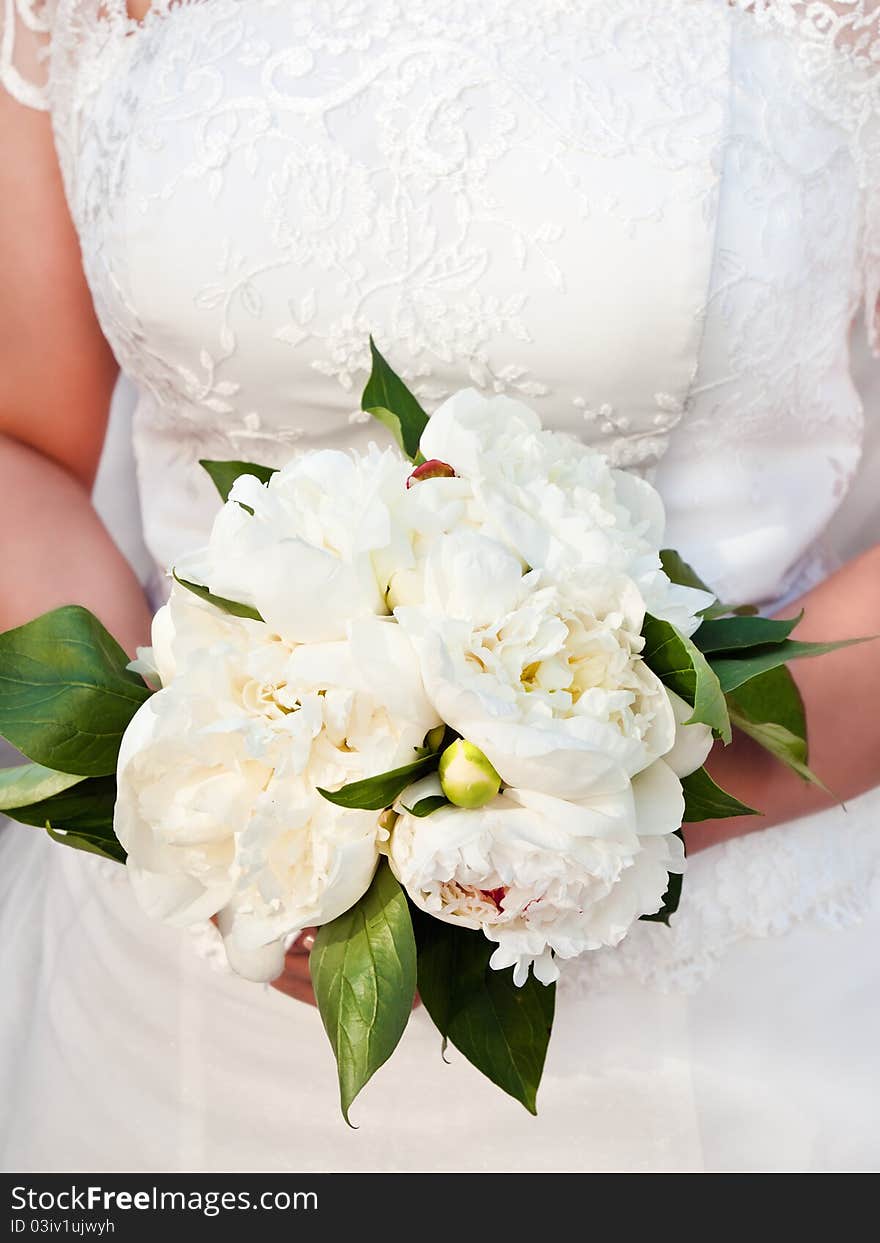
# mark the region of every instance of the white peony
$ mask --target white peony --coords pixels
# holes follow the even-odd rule
[[[554,956],[563,959],[620,942],[638,917],[659,911],[668,883],[668,873],[684,871],[683,845],[675,830],[680,826],[684,805],[680,783],[662,759],[631,780],[623,770],[609,771],[589,798],[569,802],[548,794],[510,788],[478,811],[446,806],[421,819],[408,813],[405,808],[440,792],[438,779],[430,777],[407,790],[396,805],[400,815],[392,832],[389,850],[391,867],[414,903],[432,916],[470,929],[479,929],[498,945],[489,962],[494,969],[514,968],[514,982],[524,984],[531,964],[537,978],[547,984],[559,976]]]
[[[426,559],[424,604],[397,608],[396,616],[417,652],[425,690],[440,718],[483,752],[507,785],[571,799],[585,798],[614,769],[632,777],[666,754],[675,743],[676,721],[662,681],[641,661],[643,607],[639,593],[626,577],[598,572],[561,585],[545,586],[539,570],[524,574],[520,561],[500,544],[464,529],[439,541]]]
[[[128,868],[137,896],[148,913],[173,924],[189,924],[216,914],[232,966],[251,978],[272,978],[282,968],[285,939],[303,927],[330,921],[354,904],[369,886],[378,857],[381,834],[376,812],[339,809],[318,794],[318,787],[333,789],[410,761],[437,719],[424,697],[410,647],[393,621],[371,618],[353,624],[349,640],[295,646],[259,623],[231,618],[177,587],[154,630],[155,658],[166,686],[139,710],[124,737],[119,758],[115,832],[128,852]]]
[[[708,593],[672,584],[661,567],[658,553],[663,541],[665,518],[661,497],[649,483],[633,475],[611,469],[603,455],[567,435],[544,430],[537,415],[521,403],[501,395],[487,398],[470,388],[453,395],[432,416],[421,438],[422,455],[449,463],[460,479],[428,479],[411,488],[399,512],[412,529],[417,557],[427,551],[439,526],[447,531],[464,523],[503,543],[530,567],[543,570],[547,581],[566,581],[574,571],[599,567],[628,575],[637,584],[648,612],[671,623],[688,636],[699,626],[698,612],[714,600]],[[407,603],[419,597],[411,565],[393,587],[398,602]]]
[[[216,518],[207,549],[177,567],[181,575],[207,585],[214,594],[252,606],[272,629],[291,642],[313,642],[346,638],[348,622],[354,618],[388,613],[385,597],[387,585],[377,569],[381,555],[390,556],[396,533],[390,508],[405,492],[410,466],[393,450],[380,451],[373,446],[365,455],[326,450],[299,455],[264,484],[248,473],[236,479],[228,501]]]

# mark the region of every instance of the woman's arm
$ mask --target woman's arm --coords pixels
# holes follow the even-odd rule
[[[716,747],[707,765],[717,783],[765,815],[687,825],[684,833],[691,852],[735,836],[810,814],[855,796],[880,783],[880,640],[838,650],[825,656],[793,662],[791,669],[805,701],[810,748],[810,765],[836,798],[809,784],[775,760],[750,739],[738,734],[730,748]],[[790,617],[805,609],[804,621],[797,629],[796,638],[815,641],[880,634],[880,545],[848,564],[784,611]]]
[[[78,243],[68,214],[48,116],[22,107],[0,91],[0,487],[0,630],[14,626],[62,603],[81,603],[92,609],[130,651],[149,636],[149,613],[137,579],[105,530],[89,499],[103,441],[117,365],[98,325],[82,269]]]

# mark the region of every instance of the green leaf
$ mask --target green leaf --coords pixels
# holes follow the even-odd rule
[[[411,783],[437,769],[439,753],[433,753],[410,764],[382,774],[345,785],[335,793],[318,787],[318,792],[327,800],[341,807],[379,811],[389,807]]]
[[[738,658],[717,658],[710,662],[724,692],[733,691],[753,678],[793,659],[817,656],[852,645],[869,641],[866,637],[825,643],[808,643],[789,640],[770,646],[749,650],[748,655]]]
[[[662,567],[670,580],[675,584],[693,588],[714,594],[711,588],[707,586],[692,567],[675,550],[663,549],[659,554]],[[750,615],[757,613],[757,609],[751,605],[733,606],[717,601],[700,612],[706,619],[724,616],[729,614]]]
[[[121,737],[138,708],[149,698],[151,691],[138,676],[127,669],[128,656],[92,613],[79,606],[64,606],[0,636],[0,733],[22,754],[39,764],[71,775],[100,776],[114,773]]]
[[[827,786],[807,765],[807,745],[805,740],[799,737],[782,725],[772,722],[756,722],[732,706],[730,712],[733,724],[810,783],[816,785],[830,794]]]
[[[219,494],[224,502],[228,500],[230,491],[236,479],[243,475],[252,475],[265,484],[276,473],[276,469],[256,464],[239,461],[217,461],[200,459],[199,463],[211,477]],[[241,507],[253,513],[249,506],[244,505]]]
[[[173,577],[176,582],[202,599],[210,603],[222,611],[235,617],[263,622],[263,618],[258,611],[249,606],[215,595],[207,587],[179,577],[175,571]]]
[[[451,806],[449,800],[443,795],[427,796],[420,800],[412,807],[405,807],[405,810],[418,818],[424,818],[443,807]]]
[[[57,831],[47,824],[46,829],[49,836],[55,841],[68,847],[89,853],[93,853],[117,863],[124,864],[127,857],[125,850],[115,837],[108,838],[98,835],[77,834]]]
[[[113,813],[116,796],[116,782],[113,776],[91,778],[55,772],[38,764],[28,764],[0,771],[0,810],[11,819],[28,825],[44,828],[54,840],[70,847],[94,853],[118,862],[125,862],[126,853],[113,832]]]
[[[666,685],[694,707],[694,713],[688,723],[700,722],[710,726],[717,735],[727,742],[731,740],[731,730],[725,702],[719,681],[706,659],[696,646],[669,623],[646,615],[643,630],[645,645],[642,656],[646,663]]]
[[[808,766],[807,722],[802,698],[790,671],[784,666],[777,666],[737,688],[735,693],[726,695],[731,718],[735,726],[804,779],[830,793],[824,783]]]
[[[664,896],[663,904],[659,910],[652,914],[643,914],[640,919],[647,922],[661,922],[669,926],[671,916],[676,913],[679,906],[683,885],[683,877],[681,873],[668,873],[668,886]],[[684,844],[684,836],[680,829],[675,832]]]
[[[739,687],[734,693],[726,696],[729,709],[737,711],[755,722],[762,723],[772,722],[781,725],[806,743],[808,735],[805,709],[799,690],[789,669],[783,665],[767,671]]]
[[[348,912],[318,930],[309,963],[318,1008],[337,1061],[341,1108],[347,1123],[352,1102],[377,1069],[391,1056],[403,1033],[411,1012],[416,990],[416,949],[407,899],[384,859],[380,864],[369,890]]]
[[[25,804],[4,808],[4,814],[18,822],[39,827],[50,824],[53,829],[102,836],[113,836],[113,815],[116,798],[116,783],[114,775],[81,779],[76,785],[40,800]]]
[[[25,764],[0,770],[0,812],[6,812],[10,809],[21,808],[44,801],[86,780],[83,776],[61,773],[38,764]]]
[[[370,336],[370,347],[372,359],[372,371],[362,396],[362,409],[374,417],[390,431],[407,457],[414,461],[418,458],[420,438],[428,422],[428,417],[415,397],[386,361]]]
[[[670,581],[676,584],[697,589],[714,594],[696,572],[676,551],[669,549],[662,549],[659,554],[662,567]]]
[[[731,617],[705,620],[692,637],[694,643],[704,654],[715,653],[731,653],[741,650],[778,644],[787,639],[803,617],[803,610],[797,617],[785,620],[775,620],[758,616],[742,617]]]
[[[494,972],[488,963],[495,946],[480,932],[457,927],[413,909],[413,916],[418,946],[418,983],[421,1000],[445,1040],[450,1041],[476,1068],[535,1115],[536,1097],[544,1066],[553,1021],[556,985],[543,986],[531,973],[522,988],[514,986],[512,969]]]
[[[756,605],[742,605],[736,606],[720,602],[716,603],[701,611],[701,615],[708,620],[724,617],[729,615],[742,616],[755,616],[760,612]]]
[[[749,815],[757,815],[761,814],[722,789],[713,781],[705,768],[701,768],[682,779],[682,787],[685,798],[684,823]]]

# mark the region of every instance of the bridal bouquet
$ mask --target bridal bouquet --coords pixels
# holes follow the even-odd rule
[[[573,439],[543,429],[537,415],[513,400],[460,391],[429,418],[373,345],[373,368],[362,403],[397,439],[399,449],[303,452],[278,472],[252,463],[203,461],[223,500],[207,546],[175,567],[170,599],[153,620],[153,646],[132,663],[93,615],[80,607],[62,607],[0,637],[0,732],[32,762],[0,774],[0,809],[65,844],[126,863],[136,899],[151,917],[180,926],[215,918],[232,969],[253,980],[270,980],[282,970],[286,947],[304,927],[319,926],[310,964],[318,1007],[336,1056],[343,1112],[401,1039],[417,992],[444,1039],[533,1113],[553,1018],[555,982],[563,961],[620,942],[640,919],[668,921],[678,905],[685,863],[681,824],[753,812],[717,786],[703,767],[714,741],[729,742],[734,724],[810,780],[803,707],[785,662],[839,645],[798,643],[789,637],[798,620],[776,621],[720,605],[676,553],[662,550],[664,513],[656,491]]]

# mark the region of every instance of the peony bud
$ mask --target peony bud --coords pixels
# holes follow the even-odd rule
[[[408,489],[416,483],[427,479],[438,478],[450,478],[455,477],[455,471],[450,465],[437,459],[430,459],[417,467],[409,476],[406,483]]]
[[[442,723],[433,728],[426,734],[423,745],[426,750],[432,753],[437,752],[442,744],[446,731],[446,725]]]
[[[451,803],[463,808],[478,809],[490,802],[500,792],[501,778],[486,756],[478,747],[464,739],[458,739],[441,754],[439,765],[439,776],[442,790]]]

